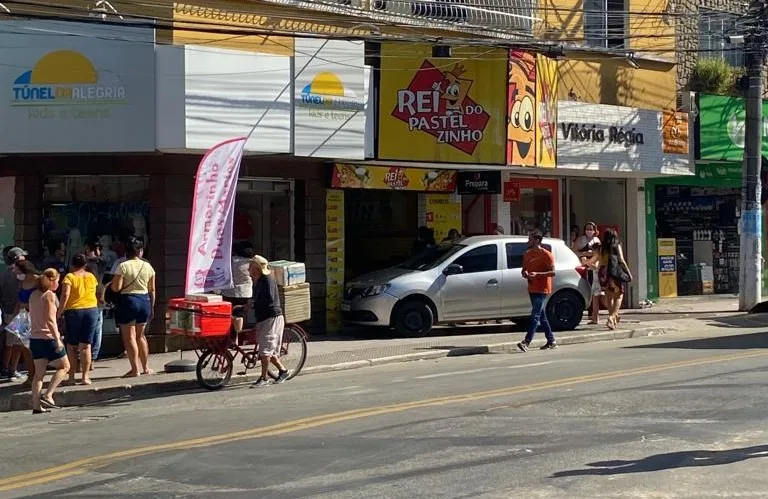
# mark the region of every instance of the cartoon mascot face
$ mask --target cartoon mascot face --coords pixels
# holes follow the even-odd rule
[[[509,81],[510,90],[509,99],[508,136],[510,151],[510,163],[517,165],[526,165],[530,166],[535,164],[535,106],[536,70],[535,55],[523,52],[513,51],[510,58]]]
[[[446,73],[442,81],[435,83],[432,87],[438,91],[446,103],[445,107],[446,113],[463,113],[462,105],[467,95],[472,84],[471,80],[460,78],[467,71],[462,65],[456,64],[451,71]]]

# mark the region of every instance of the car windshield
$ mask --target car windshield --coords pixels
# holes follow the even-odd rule
[[[459,251],[466,247],[466,245],[450,243],[443,243],[429,248],[396,267],[411,270],[425,271],[434,268],[442,263]]]

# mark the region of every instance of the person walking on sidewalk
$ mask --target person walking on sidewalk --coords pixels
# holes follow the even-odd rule
[[[543,326],[547,342],[541,349],[543,350],[556,348],[556,341],[546,315],[545,306],[547,298],[552,290],[552,278],[555,274],[555,259],[551,252],[541,246],[543,236],[540,231],[535,231],[529,235],[528,246],[529,248],[524,255],[523,260],[522,277],[528,280],[528,291],[532,307],[530,323],[525,339],[516,346],[523,352],[527,352],[539,325]]]
[[[608,227],[603,234],[600,252],[600,268],[599,273],[601,285],[605,294],[609,315],[606,325],[610,330],[615,330],[620,320],[620,309],[624,298],[625,284],[632,281],[632,274],[625,259],[621,243],[616,232]]]
[[[253,306],[257,321],[255,328],[258,338],[258,351],[261,363],[261,376],[251,387],[261,387],[269,385],[268,372],[271,363],[280,371],[275,383],[279,384],[287,380],[289,373],[279,359],[285,322],[278,289],[276,282],[271,274],[267,259],[257,254],[252,260],[251,272],[254,281]]]
[[[30,348],[35,366],[32,384],[32,410],[33,414],[49,412],[49,408],[57,408],[53,396],[54,392],[67,375],[70,367],[66,352],[57,323],[57,317],[58,299],[55,294],[59,284],[60,273],[55,269],[49,267],[38,279],[38,285],[31,295],[29,303],[30,321]],[[43,379],[49,365],[56,370],[44,395],[42,393]]]

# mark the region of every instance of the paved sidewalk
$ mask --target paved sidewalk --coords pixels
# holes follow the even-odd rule
[[[309,342],[307,362],[301,375],[366,367],[397,362],[434,359],[453,356],[508,352],[515,350],[515,344],[523,338],[522,331],[472,334],[484,330],[475,325],[449,330],[438,330],[437,334],[445,335],[414,339],[320,339]],[[194,373],[164,373],[162,368],[168,361],[178,359],[179,352],[151,355],[150,366],[158,373],[133,379],[120,378],[129,368],[127,359],[113,359],[97,362],[92,378],[94,382],[91,386],[69,386],[60,388],[56,397],[58,403],[65,406],[96,404],[119,399],[157,396],[163,393],[198,388]],[[623,329],[609,332],[604,326],[583,326],[575,331],[558,335],[558,342],[562,345],[595,341],[605,341],[670,333],[692,325],[680,323],[690,319],[643,323],[628,317],[623,321]],[[27,388],[19,384],[7,383],[0,386],[0,412],[30,408],[30,396]],[[252,369],[247,376],[234,375],[231,384],[241,383],[253,380],[259,375]],[[184,358],[197,359],[193,351],[184,352]],[[542,333],[533,345],[543,342]]]

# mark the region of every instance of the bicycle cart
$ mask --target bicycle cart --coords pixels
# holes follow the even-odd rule
[[[170,314],[170,333],[192,339],[198,358],[196,369],[198,383],[203,387],[210,390],[218,390],[227,385],[232,377],[236,359],[239,355],[243,370],[238,374],[245,374],[250,369],[260,368],[260,362],[256,332],[252,327],[245,330],[236,338],[232,329],[232,307],[230,303],[221,301],[206,302],[179,298],[171,300],[168,307]],[[280,360],[290,372],[288,379],[295,377],[304,366],[307,356],[307,332],[297,324],[287,323],[284,329],[280,352]],[[270,369],[269,374],[274,380],[278,377],[275,369]]]

